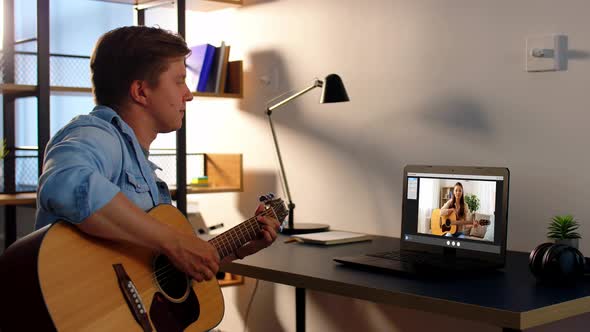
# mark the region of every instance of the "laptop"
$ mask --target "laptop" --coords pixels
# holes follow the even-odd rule
[[[404,169],[402,212],[400,246],[385,252],[369,252],[353,256],[335,257],[334,261],[349,266],[414,274],[434,271],[441,272],[478,271],[502,268],[505,264],[507,237],[508,198],[509,190],[509,172],[508,168],[491,167],[408,165]],[[462,197],[467,208],[449,210],[448,207],[454,206],[453,196]],[[462,194],[458,195],[459,187]]]

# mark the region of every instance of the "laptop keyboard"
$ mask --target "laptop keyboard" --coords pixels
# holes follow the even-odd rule
[[[443,258],[439,255],[435,255],[426,253],[409,251],[388,251],[386,252],[382,252],[370,254],[367,254],[367,256],[375,257],[398,261],[422,265],[427,265],[442,268],[450,268],[454,269],[459,268],[461,269],[466,268],[480,268],[489,267],[489,263],[477,259],[461,258],[457,258],[450,261]]]
[[[387,251],[389,252],[382,252],[378,253],[368,254],[368,256],[400,261],[404,262],[420,264],[431,264],[436,265],[440,264],[441,257],[439,256],[435,257],[431,255],[415,252]]]

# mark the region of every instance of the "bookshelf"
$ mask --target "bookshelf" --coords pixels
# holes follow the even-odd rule
[[[15,114],[14,99],[26,97],[36,97],[38,102],[38,155],[43,155],[43,149],[49,140],[50,95],[54,93],[91,93],[91,87],[84,84],[56,84],[50,80],[50,58],[54,59],[54,55],[49,53],[49,0],[37,0],[37,36],[24,41],[15,41],[14,36],[15,29],[14,6],[15,0],[3,0],[5,5],[3,18],[4,46],[0,54],[0,92],[3,102],[3,116],[4,134],[7,139],[7,145],[10,151],[15,151],[15,132],[14,128]],[[179,189],[173,188],[172,192],[176,200],[179,210],[186,214],[186,194],[229,192],[243,191],[242,168],[242,155],[208,154],[206,166],[210,183],[208,187],[184,187]],[[242,0],[94,0],[105,2],[114,2],[133,5],[140,25],[144,18],[145,10],[156,6],[167,5],[178,6],[178,33],[185,37],[185,10],[199,10],[206,11],[242,5]],[[16,233],[16,205],[25,203],[30,204],[37,200],[35,192],[27,194],[18,193],[1,196],[5,206],[6,233]],[[26,56],[36,63],[36,82],[19,82],[15,78],[20,76],[15,74],[15,56]],[[177,170],[178,178],[177,183],[186,183],[186,124],[177,134],[176,153],[178,157]],[[241,61],[237,61],[240,70],[234,81],[238,82],[230,91],[219,93],[192,93],[198,97],[231,98],[243,98],[243,66]],[[16,187],[15,178],[15,164],[6,160],[14,160],[14,152],[3,161],[4,179],[6,192],[14,192]],[[37,43],[36,52],[27,54],[15,50],[15,46],[26,42]],[[86,61],[85,69],[89,67],[89,56],[57,55],[63,58],[79,58],[75,61]],[[224,285],[240,283],[241,277],[229,275],[223,283]],[[38,169],[41,170],[42,159],[38,158]],[[79,71],[79,75],[89,76],[87,72]]]
[[[4,135],[7,139],[7,146],[10,151],[16,151],[14,125],[14,99],[37,96],[38,102],[38,146],[44,147],[49,139],[49,120],[50,114],[49,95],[54,94],[90,94],[92,90],[88,79],[79,79],[88,76],[89,56],[49,53],[49,22],[48,0],[38,0],[41,5],[37,9],[37,23],[38,29],[36,37],[18,41],[14,40],[15,19],[13,14],[14,0],[4,0],[7,4],[3,21],[4,33],[4,49],[0,51],[0,94],[4,97],[3,110]],[[93,0],[103,2],[113,2],[134,5],[138,16],[150,8],[158,6],[176,6],[192,10],[218,9],[242,5],[242,0]],[[211,98],[243,98],[243,61],[232,61],[232,67],[238,69],[232,72],[232,84],[227,86],[227,90],[219,93],[193,91],[194,97]],[[18,191],[14,182],[15,164],[9,160],[16,160],[15,155],[10,155],[3,162],[4,180],[5,184],[0,192],[14,193]],[[233,185],[229,186],[218,185],[213,188],[196,188],[188,187],[183,195],[195,193],[237,191],[242,189]],[[16,44],[37,43],[37,52],[24,52],[15,50]],[[186,154],[186,143],[184,137],[184,142],[177,141],[177,154]],[[69,78],[57,80],[49,73],[50,69],[59,71]],[[177,168],[181,169],[179,173],[185,173],[185,162],[180,158]],[[179,23],[184,21],[184,10],[178,9]],[[186,203],[179,202],[180,211],[186,212]],[[184,24],[179,25],[179,33],[184,36]],[[180,136],[186,136],[184,125],[180,132]],[[41,158],[38,158],[38,170],[41,169]],[[42,147],[37,155],[43,155]]]
[[[7,83],[5,84],[0,84],[0,94],[10,95],[15,97],[22,96],[34,96],[38,88],[36,85],[27,85],[19,84]],[[86,93],[92,93],[92,88],[80,87],[54,86],[50,86],[49,89],[52,92],[63,92]]]
[[[233,75],[232,80],[233,84],[228,85],[226,91],[219,93],[205,92],[201,92],[193,91],[193,96],[201,97],[234,98],[243,98],[243,61],[233,61],[229,62],[229,66],[239,69],[230,73],[228,70],[228,75]]]
[[[204,156],[204,172],[208,179],[208,186],[204,187],[190,186],[186,188],[187,194],[211,193],[232,192],[239,192],[243,191],[243,165],[242,154],[222,154],[206,153]],[[173,198],[176,199],[177,191],[175,187],[169,187]]]
[[[196,0],[192,1],[188,0],[186,7],[187,10],[202,11],[209,11],[222,9],[230,7],[237,7],[243,5],[243,0]],[[166,3],[170,4],[174,2],[173,0],[164,1],[160,0],[94,0],[97,1],[120,3],[134,5],[140,8],[144,8],[148,6],[153,6],[157,4]]]

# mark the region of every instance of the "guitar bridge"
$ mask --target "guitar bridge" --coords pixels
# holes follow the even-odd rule
[[[140,296],[134,284],[126,272],[122,264],[113,264],[113,267],[117,276],[119,286],[128,305],[135,319],[142,328],[144,332],[151,332],[152,330],[147,314],[147,313]]]

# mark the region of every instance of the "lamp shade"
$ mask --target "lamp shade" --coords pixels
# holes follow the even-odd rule
[[[323,83],[323,87],[321,96],[320,103],[328,103],[345,102],[350,101],[343,83],[340,77],[336,74],[329,74],[325,79]]]

